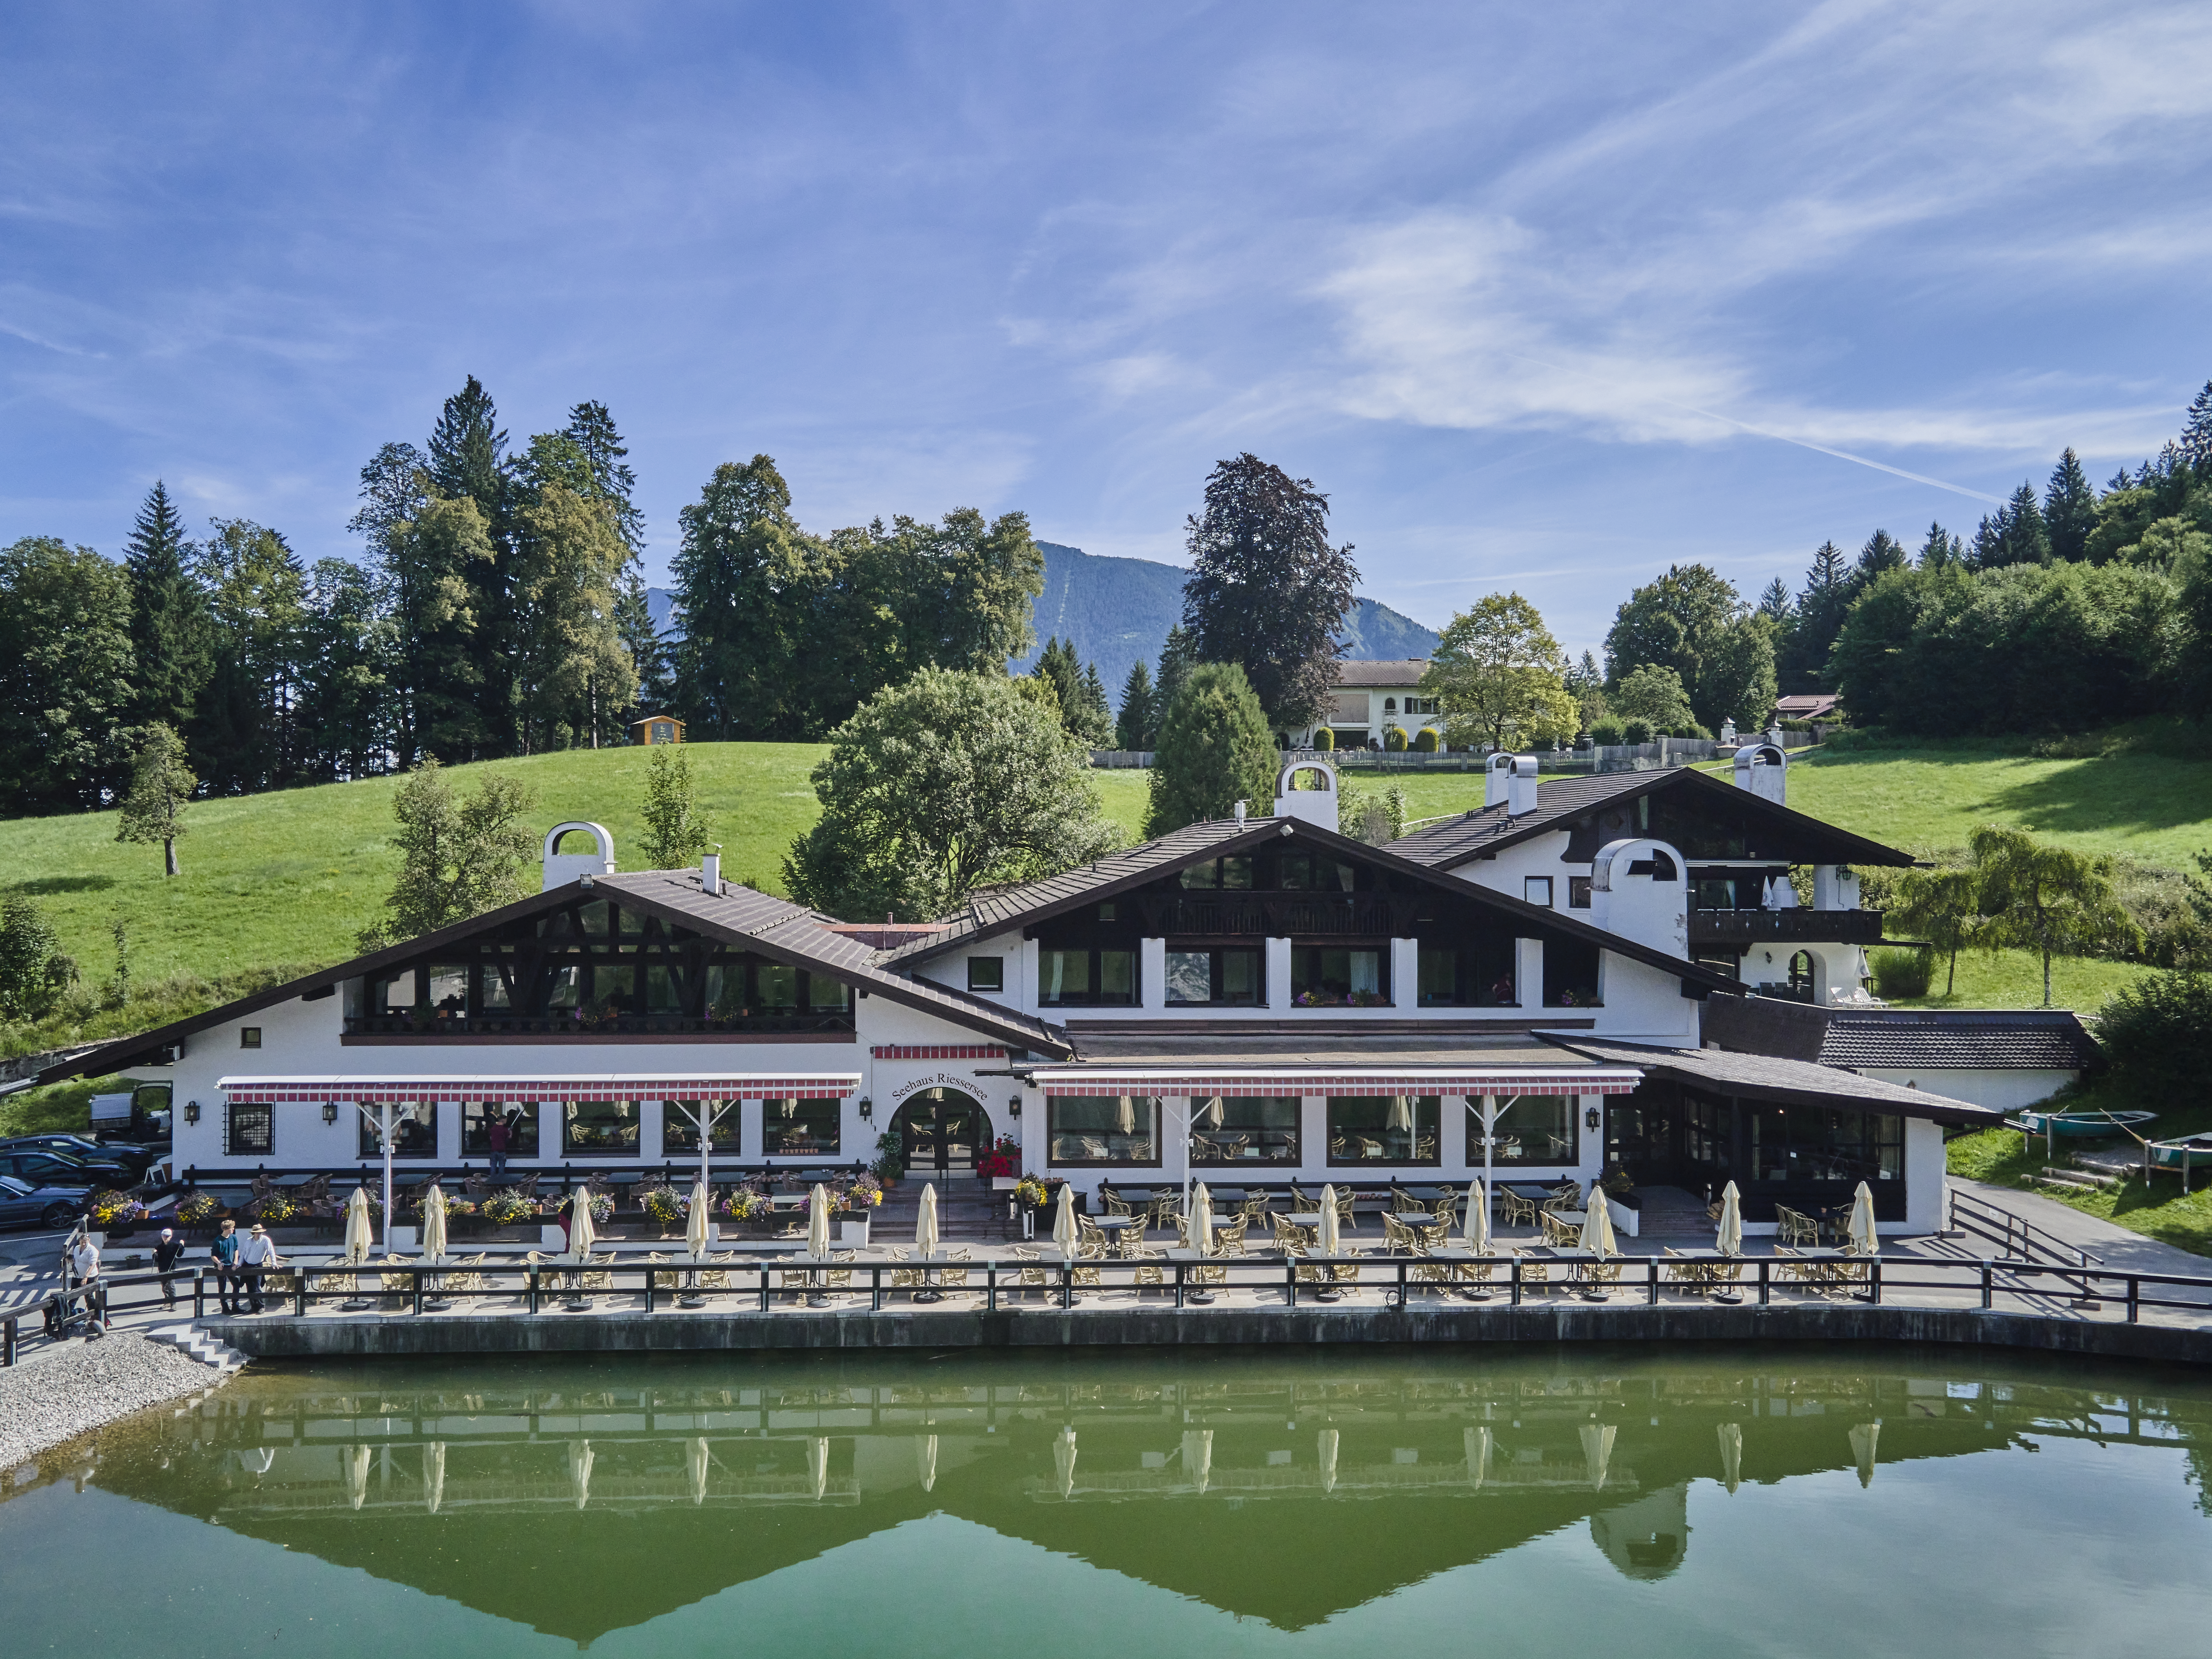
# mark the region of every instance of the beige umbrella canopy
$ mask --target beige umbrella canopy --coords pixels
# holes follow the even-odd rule
[[[340,1452],[342,1474],[347,1492],[349,1507],[356,1511],[362,1508],[367,1496],[368,1479],[371,1456],[370,1448],[365,1444],[356,1444],[344,1449]]]
[[[705,1437],[695,1437],[686,1443],[687,1474],[691,1501],[695,1506],[702,1506],[708,1492],[711,1453]]]
[[[1193,1248],[1201,1258],[1213,1255],[1212,1208],[1210,1193],[1205,1183],[1200,1182],[1195,1188],[1193,1198],[1190,1228]]]
[[[1880,1248],[1876,1231],[1872,1194],[1869,1184],[1863,1180],[1858,1185],[1848,1223],[1850,1254],[1865,1256],[1878,1255]]]
[[[817,1260],[827,1259],[830,1252],[830,1203],[825,1186],[817,1182],[811,1188],[810,1194],[807,1251],[809,1255]]]
[[[1340,1431],[1331,1428],[1320,1431],[1317,1437],[1317,1451],[1322,1490],[1326,1493],[1333,1492],[1337,1484],[1340,1446]]]
[[[422,1197],[422,1205],[421,1255],[425,1261],[441,1261],[447,1254],[447,1205],[441,1186],[434,1181]]]
[[[940,1228],[937,1191],[933,1183],[925,1183],[919,1207],[915,1238],[919,1254],[926,1259],[933,1254],[940,1240]]]
[[[1463,1430],[1463,1443],[1470,1486],[1478,1489],[1484,1486],[1493,1446],[1492,1429],[1486,1425]]]
[[[1595,1492],[1602,1490],[1606,1482],[1610,1456],[1617,1434],[1617,1425],[1589,1423],[1583,1425],[1579,1431],[1590,1487]]]
[[[1482,1180],[1470,1182],[1467,1199],[1467,1212],[1464,1221],[1464,1236],[1468,1251],[1478,1255],[1490,1255],[1493,1249],[1487,1193]]]
[[[933,1492],[937,1472],[939,1437],[933,1433],[917,1437],[917,1472],[924,1492]]]
[[[1206,1492],[1210,1485],[1211,1452],[1213,1436],[1212,1430],[1184,1431],[1182,1438],[1182,1461],[1186,1479],[1199,1494]]]
[[[1126,1137],[1134,1133],[1136,1122],[1134,1101],[1133,1097],[1124,1094],[1118,1097],[1116,1123],[1117,1132]]]
[[[1735,1183],[1731,1179],[1723,1188],[1721,1215],[1717,1237],[1717,1249],[1723,1256],[1735,1257],[1742,1255],[1743,1237],[1740,1194]]]
[[[1718,1426],[1717,1433],[1722,1465],[1723,1485],[1730,1493],[1735,1492],[1741,1483],[1741,1465],[1742,1448],[1742,1431],[1740,1424],[1728,1423]]]
[[[1334,1188],[1332,1184],[1324,1186],[1320,1195],[1321,1212],[1318,1233],[1318,1247],[1324,1256],[1334,1256],[1341,1252],[1340,1224]]]
[[[708,1184],[702,1180],[694,1183],[690,1194],[686,1231],[686,1246],[688,1253],[696,1260],[706,1255],[709,1243],[709,1218],[712,1201]]]
[[[446,1473],[446,1445],[441,1440],[427,1443],[423,1449],[423,1480],[426,1509],[430,1515],[438,1513],[441,1506]]]
[[[359,1264],[368,1260],[374,1248],[374,1236],[369,1211],[369,1197],[364,1186],[357,1186],[348,1200],[343,1239],[343,1260],[349,1264]]]
[[[1074,1213],[1072,1188],[1063,1183],[1056,1206],[1052,1231],[1053,1243],[1061,1253],[1066,1262],[1073,1263],[1076,1258],[1078,1231]]]
[[[1880,1423],[1876,1421],[1851,1426],[1848,1437],[1857,1468],[1859,1480],[1863,1488],[1869,1487],[1875,1467]]]
[[[575,1508],[579,1510],[585,1509],[589,1502],[591,1474],[595,1459],[589,1440],[570,1440],[567,1444],[568,1471]]]
[[[1609,1207],[1601,1189],[1593,1182],[1588,1202],[1585,1222],[1580,1238],[1580,1248],[1595,1252],[1601,1259],[1608,1259],[1619,1254],[1609,1213]]]
[[[574,1191],[571,1202],[570,1255],[579,1262],[587,1259],[597,1236],[591,1213],[590,1196],[587,1186],[580,1185]]]
[[[1409,1097],[1401,1095],[1392,1097],[1386,1121],[1387,1131],[1399,1133],[1411,1133],[1413,1122]]]
[[[1053,1443],[1056,1481],[1060,1495],[1065,1499],[1072,1497],[1077,1456],[1076,1434],[1072,1425],[1064,1426]]]

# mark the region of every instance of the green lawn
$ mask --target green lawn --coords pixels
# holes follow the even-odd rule
[[[1945,963],[1940,957],[1936,963],[1929,997],[1919,999],[1893,999],[1893,1006],[1935,1008],[2023,1008],[2042,1006],[2043,993],[2040,957],[2027,951],[2008,950],[1992,953],[1962,951],[1958,961],[1954,994],[1944,996]],[[2052,963],[2052,1005],[2092,1013],[2112,994],[2154,969],[2139,963],[2092,958],[2059,958]]]

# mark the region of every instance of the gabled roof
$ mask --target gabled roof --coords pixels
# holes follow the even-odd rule
[[[1706,773],[1687,766],[1649,771],[1565,777],[1540,782],[1536,808],[1518,817],[1510,817],[1506,802],[1475,809],[1456,818],[1426,828],[1393,844],[1393,850],[1407,859],[1435,869],[1449,870],[1542,834],[1569,830],[1577,819],[1597,810],[1661,791],[1709,792],[1713,803],[1769,818],[1778,829],[1823,847],[1839,863],[1910,866],[1911,855],[1765,799]]]
[[[1072,1052],[1062,1033],[1047,1023],[945,987],[885,970],[869,945],[831,931],[828,919],[800,905],[739,886],[716,896],[702,891],[699,870],[597,876],[593,888],[659,914],[663,920],[758,952],[777,962],[827,974],[858,989],[945,1019],[1014,1047],[1062,1057]],[[39,1074],[41,1085],[75,1076],[97,1076],[132,1065],[198,1031],[253,1012],[334,988],[345,980],[404,965],[433,951],[574,901],[580,884],[571,882],[447,927],[305,975],[197,1015],[100,1047]]]
[[[1881,1112],[1979,1127],[1993,1127],[2004,1121],[2002,1110],[1875,1079],[1815,1062],[1711,1049],[1677,1049],[1570,1035],[1554,1035],[1546,1040],[1599,1062],[1631,1065],[1724,1095],[1781,1104],[1801,1104]]]
[[[1204,860],[1249,851],[1279,836],[1295,836],[1333,854],[1382,867],[1461,900],[1499,911],[1533,937],[1550,933],[1584,942],[1676,976],[1704,990],[1741,995],[1744,988],[1732,976],[1613,934],[1552,910],[1439,874],[1397,854],[1403,842],[1380,848],[1299,820],[1271,817],[1198,823],[1065,873],[973,899],[967,911],[939,931],[882,957],[886,965],[921,961],[981,937],[1038,923],[1085,905],[1117,896]]]
[[[2066,1010],[1865,1011],[1832,1011],[1819,1055],[1823,1064],[1856,1069],[2087,1070],[2102,1063],[2098,1049],[2073,1012]]]
[[[1427,659],[1342,659],[1336,664],[1336,683],[1339,687],[1356,690],[1370,689],[1412,688],[1417,686],[1430,665]]]

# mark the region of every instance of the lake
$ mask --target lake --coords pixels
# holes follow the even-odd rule
[[[1232,1355],[733,1357],[255,1367],[191,1410],[153,1412],[0,1478],[0,1559],[9,1652],[376,1654],[676,1656],[812,1650],[844,1656],[1445,1655],[2103,1655],[2197,1652],[2212,1622],[2212,1379],[2192,1373],[1903,1350],[1576,1349]]]

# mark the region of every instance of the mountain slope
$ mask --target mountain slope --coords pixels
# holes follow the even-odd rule
[[[1054,636],[1072,640],[1080,659],[1096,663],[1115,702],[1132,665],[1140,658],[1154,669],[1169,629],[1182,618],[1183,569],[1146,560],[1090,555],[1077,548],[1040,542],[1045,559],[1045,588],[1033,606],[1033,623],[1039,644]],[[1437,642],[1436,632],[1377,602],[1362,598],[1345,623],[1346,656],[1356,659],[1404,659],[1430,655]],[[648,589],[651,615],[663,632],[673,631],[673,594],[669,589]],[[1035,661],[1035,652],[1012,664],[1016,672],[1026,671]]]

